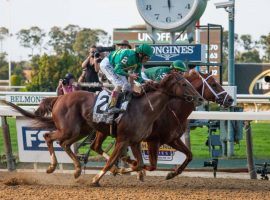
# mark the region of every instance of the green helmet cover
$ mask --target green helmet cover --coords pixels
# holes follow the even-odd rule
[[[184,62],[180,60],[177,60],[173,62],[170,67],[173,69],[180,70],[178,71],[186,72],[187,70],[187,68]]]
[[[136,49],[136,52],[139,53],[140,53],[144,54],[150,57],[153,55],[153,50],[151,46],[147,44],[143,44],[139,45]]]

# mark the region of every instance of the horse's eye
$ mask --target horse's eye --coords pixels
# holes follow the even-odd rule
[[[213,86],[211,87],[216,88],[217,86],[217,84],[215,83],[211,85]]]

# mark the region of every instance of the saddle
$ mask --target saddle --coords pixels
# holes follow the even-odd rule
[[[107,124],[112,124],[115,120],[117,124],[119,122],[123,114],[124,113],[110,114],[107,112],[109,105],[108,101],[109,102],[111,94],[111,92],[107,90],[103,90],[97,95],[96,100],[94,107],[93,114],[93,122],[94,122],[98,123],[103,122]],[[122,110],[126,111],[127,109],[128,104],[132,97],[132,94],[129,92],[122,92],[124,93],[120,93],[116,106],[116,107],[121,109]]]

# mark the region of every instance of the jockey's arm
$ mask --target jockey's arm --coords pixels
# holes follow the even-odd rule
[[[129,75],[124,69],[125,65],[121,62],[119,63],[117,63],[114,68],[114,72],[119,75],[128,77]]]

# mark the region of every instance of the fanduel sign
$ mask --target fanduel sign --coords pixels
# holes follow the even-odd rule
[[[204,45],[199,44],[195,44],[193,45],[150,45],[152,46],[154,55],[151,58],[150,62],[164,62],[179,60],[187,61],[192,62],[205,62],[206,60],[206,46]]]
[[[41,162],[45,163],[50,162],[50,154],[45,140],[43,136],[45,133],[49,133],[51,131],[47,130],[40,130],[33,127],[33,121],[25,118],[26,117],[16,117],[16,122],[17,134],[18,142],[19,160],[22,162]],[[53,144],[56,155],[57,158],[59,163],[72,163],[72,161],[67,154],[63,150],[57,142],[54,142]],[[72,145],[72,149],[73,151],[73,147]]]

